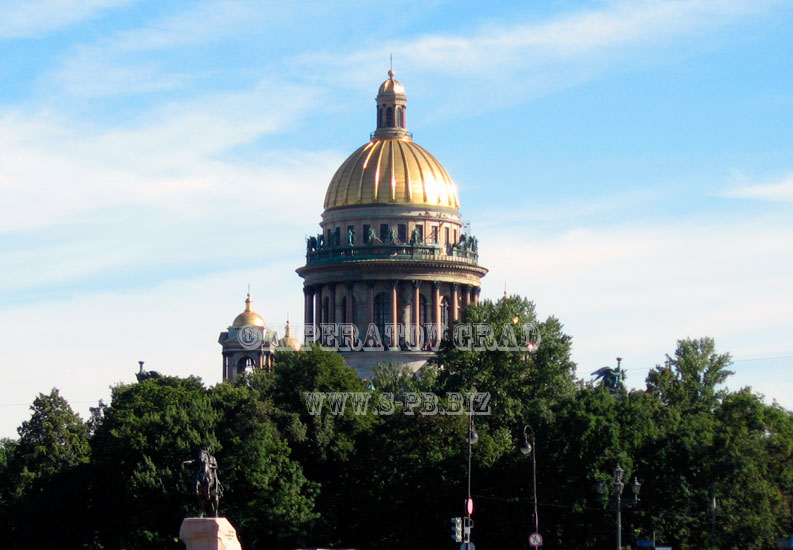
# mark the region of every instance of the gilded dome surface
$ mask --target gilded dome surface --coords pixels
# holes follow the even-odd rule
[[[385,204],[409,204],[445,207],[459,209],[459,201],[456,186],[446,170],[435,157],[408,137],[373,139],[354,152],[337,170],[331,181],[326,194],[324,205],[325,209],[358,205]]]
[[[258,314],[252,310],[252,301],[249,293],[246,300],[246,309],[236,317],[232,323],[232,327],[252,326],[265,327],[264,319]]]
[[[392,77],[383,82],[379,88],[378,95],[387,94],[405,94],[405,89],[403,85]]]

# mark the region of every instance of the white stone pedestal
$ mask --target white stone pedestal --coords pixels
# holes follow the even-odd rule
[[[234,528],[225,517],[218,518],[185,518],[180,528],[179,537],[185,544],[187,550],[242,550]]]

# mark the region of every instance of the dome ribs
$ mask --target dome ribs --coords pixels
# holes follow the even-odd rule
[[[363,188],[364,190],[364,180],[368,170],[370,161],[378,146],[378,142],[369,142],[366,147],[369,151],[364,162],[360,167],[358,175],[357,188],[357,203],[362,203],[366,200],[372,200],[372,197],[364,197]],[[377,183],[375,178],[375,196],[376,198],[377,187]],[[356,158],[355,166],[358,167],[358,163]]]
[[[381,153],[376,156],[376,164],[374,176],[373,181],[374,185],[373,190],[373,195],[370,201],[376,203],[381,201],[379,199],[380,189],[381,162],[383,155],[381,150]],[[378,141],[373,149],[384,149],[384,145],[382,141]]]
[[[413,202],[413,183],[410,172],[407,156],[406,148],[400,140],[399,145],[401,162],[404,178],[404,183],[407,193],[407,198],[408,202]]]
[[[410,139],[398,138],[379,138],[375,138],[358,149],[341,165],[332,178],[325,196],[325,208],[336,208],[355,205],[378,204],[409,204],[437,206],[459,209],[459,201],[455,184],[446,170],[433,155]]]
[[[396,185],[397,187],[395,168],[395,150],[396,148],[394,140],[389,140],[389,153],[388,157],[389,161],[390,183],[390,202],[397,202],[397,192]]]

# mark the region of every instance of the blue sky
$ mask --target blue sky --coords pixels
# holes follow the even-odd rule
[[[735,360],[731,389],[747,385],[793,409],[793,84],[793,6],[790,2],[721,0],[504,3],[494,6],[479,2],[141,2],[118,0],[0,2],[0,340],[4,381],[0,391],[0,436],[13,436],[35,394],[56,386],[83,413],[117,382],[133,380],[138,360],[169,375],[197,374],[211,384],[221,379],[218,335],[241,309],[250,282],[256,307],[274,329],[302,316],[301,281],[293,271],[304,261],[304,235],[317,232],[325,189],[337,166],[373,131],[374,95],[387,70],[389,55],[409,98],[409,124],[416,141],[440,159],[459,186],[463,215],[479,238],[482,263],[489,268],[482,295],[497,299],[506,289],[533,298],[541,315],[557,315],[574,339],[574,357],[582,377],[622,355],[634,387],[685,337],[712,336]]]

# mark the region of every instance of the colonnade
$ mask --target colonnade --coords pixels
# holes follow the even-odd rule
[[[387,323],[396,327],[399,323],[400,306],[410,306],[410,314],[409,325],[422,326],[422,297],[431,301],[430,311],[431,323],[436,326],[454,323],[460,319],[463,309],[479,302],[480,287],[472,285],[439,281],[413,280],[371,280],[365,281],[312,285],[304,287],[304,322],[306,327],[337,323],[354,323],[360,326],[365,324],[370,325],[376,323],[375,297],[385,292],[389,305],[390,318]],[[360,302],[363,298],[366,307],[356,306],[356,293]],[[443,311],[444,306],[448,306],[448,312]],[[361,292],[361,286],[365,286],[365,292]],[[361,318],[361,312],[365,312],[365,318]],[[400,293],[404,298],[400,300]]]

